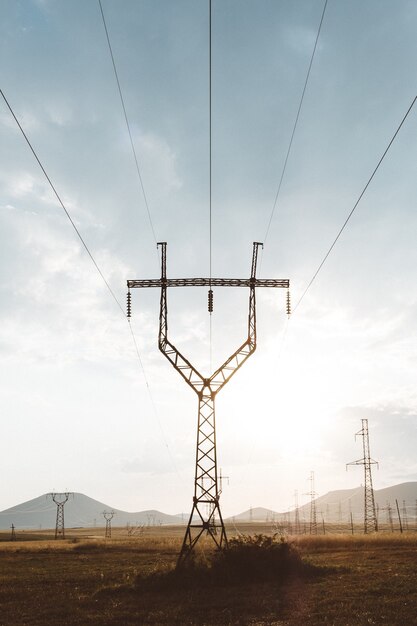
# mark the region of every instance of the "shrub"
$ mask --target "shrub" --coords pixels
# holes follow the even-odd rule
[[[145,577],[140,575],[136,582],[137,587],[157,590],[178,589],[185,589],[221,585],[231,585],[244,583],[268,581],[282,582],[290,575],[295,573],[302,575],[310,572],[311,566],[304,564],[296,548],[291,544],[282,539],[259,534],[252,536],[245,536],[230,540],[228,549],[214,552],[210,558],[202,560],[193,552],[182,563],[177,569],[153,573]]]
[[[282,580],[293,573],[300,572],[304,567],[299,553],[295,547],[282,538],[277,540],[275,535],[271,536],[256,534],[252,536],[244,536],[232,539],[229,544],[229,549],[217,552],[213,556],[211,567],[211,575],[220,581],[230,583],[247,581]]]

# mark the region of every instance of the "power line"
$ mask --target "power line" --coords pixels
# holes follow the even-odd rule
[[[144,200],[150,226],[155,243],[157,245],[157,240],[150,211],[146,194],[140,169],[139,162],[133,140],[123,95],[112,48],[108,30],[101,2],[101,0],[98,0],[99,5],[106,36],[114,72],[116,80],[121,103],[123,111],[130,142],[140,186]]]
[[[140,169],[139,162],[134,144],[126,108],[119,78],[112,47],[102,5],[101,0],[98,0],[99,5],[107,41],[112,63],[121,103],[128,133],[133,156],[138,177],[147,212],[149,222],[155,244],[157,244],[157,240],[154,228],[150,210],[146,194]],[[158,415],[155,402],[148,381],[139,350],[136,338],[129,318],[127,318],[133,342],[145,383],[154,414],[160,430],[166,448],[176,473],[181,478],[177,467],[166,439],[164,431]],[[158,247],[157,245],[157,255],[159,259]]]
[[[284,176],[286,169],[294,138],[299,119],[302,106],[314,59],[319,38],[324,18],[328,0],[325,0],[323,9],[315,41],[306,77],[295,120],[286,155],[277,190],[265,235],[263,241],[266,242],[269,232],[278,201]]]
[[[81,234],[77,228],[70,214],[57,191],[38,156],[30,141],[22,127],[13,110],[2,90],[0,88],[0,92],[7,106],[30,149],[41,169],[60,204],[82,244],[87,253],[112,297],[122,314],[129,324],[129,328],[131,333],[137,355],[150,399],[154,414],[156,418],[164,440],[165,446],[167,449],[177,475],[181,478],[173,458],[164,434],[157,412],[153,397],[148,383],[147,378],[135,336],[129,320],[126,315],[124,309],[117,298],[94,258]]]
[[[300,304],[319,273],[348,223],[376,173],[398,134],[415,103],[417,99],[416,95],[397,128],[388,145],[382,155],[363,189],[349,214],[330,247],[301,296],[293,310],[293,314]]]
[[[212,5],[211,0],[209,0],[209,270],[210,280],[212,277]]]
[[[116,304],[124,316],[125,316],[124,310],[98,265],[88,247],[62,200],[46,171],[32,145],[15,114],[5,95],[0,88],[0,92],[7,106],[22,134],[42,171],[46,178],[58,201],[65,213],[77,235],[103,281]]]
[[[212,276],[212,2],[209,0],[209,65],[208,69],[209,79],[209,275],[210,279],[209,290],[209,358],[210,372],[212,369],[212,351],[213,343],[212,322],[213,300],[213,295],[211,282]]]

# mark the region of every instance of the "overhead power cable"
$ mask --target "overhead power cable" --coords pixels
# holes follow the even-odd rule
[[[303,103],[312,67],[320,34],[328,2],[328,0],[325,0],[323,9],[316,37],[311,57],[298,108],[288,147],[277,190],[265,235],[263,241],[266,242],[277,205],[279,197],[291,150]]]
[[[126,316],[124,310],[114,293],[94,258],[82,236],[62,200],[46,171],[32,145],[15,114],[5,95],[0,88],[0,92],[9,110],[21,132],[36,160],[61,206],[70,222],[78,237],[104,283],[116,304],[124,316]]]
[[[157,244],[157,240],[146,194],[140,169],[139,162],[134,144],[129,121],[119,78],[114,56],[111,44],[108,30],[101,2],[101,0],[98,0],[103,23],[114,72],[117,84],[119,94],[129,138],[138,178],[146,209],[150,226],[155,244]]]
[[[212,5],[211,0],[209,0],[209,65],[208,69],[209,79],[209,147],[209,274],[210,278],[209,293],[211,293],[212,265]],[[212,313],[210,309],[209,326],[209,356],[210,372],[212,369]]]
[[[397,128],[388,145],[379,160],[377,164],[363,189],[334,240],[305,289],[297,303],[293,309],[293,313],[296,311],[308,291],[327,260],[333,249],[347,225],[353,214],[374,177],[376,173],[388,152],[396,138],[405,121],[412,109],[417,99],[416,95]]]
[[[37,154],[14,112],[5,95],[0,88],[0,93],[24,138],[42,171],[44,175],[77,235],[94,266],[105,284],[112,298],[121,312],[124,318],[128,323],[135,347],[136,352],[153,409],[156,418],[164,440],[165,445],[171,458],[176,473],[180,476],[167,442],[157,412],[156,407],[147,379],[135,336],[129,320],[126,315],[124,309],[117,298],[97,263],[94,258],[65,205],[52,182]]]
[[[209,0],[209,272],[210,280],[212,277],[212,5],[211,0]]]

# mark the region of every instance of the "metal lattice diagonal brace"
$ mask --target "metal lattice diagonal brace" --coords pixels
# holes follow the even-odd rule
[[[379,463],[373,460],[370,455],[370,450],[368,424],[368,419],[362,419],[362,429],[355,434],[355,441],[357,436],[362,436],[363,440],[363,458],[347,464],[345,469],[347,469],[349,465],[363,465],[364,467],[365,480],[364,493],[364,533],[378,532],[378,521],[376,511],[372,478],[371,466],[375,463],[379,469]]]
[[[289,288],[289,279],[256,279],[256,272],[259,243],[254,241],[250,279],[198,278],[168,279],[166,273],[166,242],[158,243],[162,253],[161,260],[162,270],[160,280],[128,280],[128,318],[131,313],[131,288],[161,287],[160,306],[159,349],[198,396],[198,421],[193,504],[179,558],[178,565],[190,554],[204,533],[211,537],[215,545],[219,548],[227,547],[227,536],[219,505],[219,500],[221,490],[217,466],[215,410],[215,398],[218,393],[256,349],[256,310],[255,287]],[[210,377],[206,378],[192,365],[170,341],[168,335],[167,287],[209,286],[210,291],[213,286],[224,287],[249,287],[248,337],[242,344]]]

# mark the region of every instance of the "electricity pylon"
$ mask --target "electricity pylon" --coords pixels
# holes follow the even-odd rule
[[[298,490],[295,490],[294,494],[295,502],[295,534],[297,535],[301,534],[301,530],[299,512],[298,494]]]
[[[55,534],[55,539],[58,539],[59,535],[63,540],[65,537],[64,511],[64,506],[67,501],[72,494],[68,492],[62,493],[57,493],[53,492],[48,494],[53,500],[57,507],[56,523]]]
[[[311,486],[310,492],[306,495],[310,495],[310,535],[317,535],[317,518],[316,505],[315,498],[317,494],[314,488],[314,471],[311,471],[309,479]]]
[[[365,486],[364,491],[364,533],[377,532],[378,530],[378,524],[376,512],[372,478],[371,465],[375,464],[379,467],[378,463],[371,458],[370,453],[368,423],[368,419],[362,419],[362,429],[355,434],[355,441],[357,436],[362,436],[363,440],[363,458],[347,464],[345,469],[347,469],[349,465],[364,465],[364,472],[365,476],[364,481]]]
[[[105,538],[111,538],[111,521],[115,515],[115,511],[111,510],[113,511],[107,512],[109,511],[105,511],[102,513],[106,521]]]
[[[159,349],[198,396],[198,421],[193,504],[178,561],[179,565],[192,551],[205,531],[219,549],[227,546],[227,538],[219,504],[220,493],[217,466],[215,415],[215,397],[256,349],[256,314],[255,287],[270,287],[289,288],[289,279],[256,279],[256,272],[259,243],[254,241],[250,279],[200,278],[168,279],[166,273],[166,242],[158,243],[162,251],[161,278],[154,280],[128,280],[128,318],[131,313],[131,288],[160,287]],[[248,336],[241,346],[208,378],[204,377],[181,353],[168,339],[167,294],[167,287],[186,287],[189,286],[209,286],[209,313],[213,311],[213,296],[212,287],[249,287]]]

